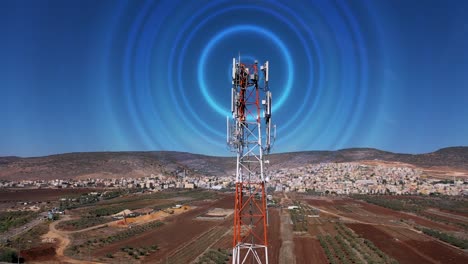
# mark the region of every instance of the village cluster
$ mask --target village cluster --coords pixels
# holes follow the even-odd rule
[[[352,162],[348,163],[323,163],[293,168],[287,168],[269,171],[268,189],[280,192],[310,192],[322,194],[390,194],[394,195],[415,194],[428,195],[432,194],[449,195],[468,195],[468,180],[459,177],[445,180],[436,179],[424,174],[421,170],[410,167],[402,167],[383,165],[369,165]],[[195,175],[183,170],[166,175],[160,174],[152,174],[146,177],[138,178],[108,178],[104,179],[46,180],[0,181],[0,188],[129,188],[139,188],[154,191],[159,191],[167,189],[192,189],[196,188],[220,190],[227,190],[234,189],[233,174],[222,176],[205,176]]]

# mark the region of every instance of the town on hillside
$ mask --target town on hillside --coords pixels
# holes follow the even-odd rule
[[[389,165],[372,165],[355,162],[346,163],[325,163],[313,164],[301,167],[272,170],[268,172],[268,189],[279,192],[297,192],[301,193],[310,192],[321,194],[334,194],[338,195],[357,194],[420,195],[468,195],[468,178],[459,176],[446,179],[442,179],[425,174],[421,169],[412,167]],[[208,176],[192,175],[186,170],[180,170],[170,175],[151,174],[146,177],[136,178],[75,179],[63,180],[58,179],[52,180],[28,180],[10,181],[4,180],[0,181],[0,188],[129,188],[136,188],[155,192],[167,189],[192,189],[196,188],[220,190],[233,190],[235,187],[233,183],[234,174],[223,176]]]

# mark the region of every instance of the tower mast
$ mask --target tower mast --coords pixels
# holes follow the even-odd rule
[[[233,125],[227,117],[227,143],[237,155],[236,168],[234,217],[233,230],[233,256],[232,263],[268,263],[267,211],[266,192],[266,180],[264,164],[264,154],[269,153],[271,146],[271,126],[270,122],[271,112],[271,93],[268,87],[269,61],[259,67],[257,61],[250,65],[240,62],[240,56],[238,61],[233,57],[232,71],[231,108]],[[263,87],[260,87],[260,78],[263,82]]]

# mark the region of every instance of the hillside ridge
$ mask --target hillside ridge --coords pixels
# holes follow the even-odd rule
[[[235,167],[234,157],[220,157],[172,151],[127,151],[123,152],[79,152],[59,154],[40,157],[30,157],[24,158],[11,156],[5,157],[0,157],[0,180],[12,180],[59,179],[98,178],[143,177],[152,174],[175,174],[184,170],[195,175],[219,176],[234,173]],[[468,171],[468,147],[464,146],[442,148],[431,153],[417,154],[408,154],[396,153],[370,148],[352,148],[333,151],[306,151],[269,154],[266,159],[270,160],[270,169],[285,168],[291,168],[315,163],[332,162],[381,161],[406,163],[423,168],[442,167]]]

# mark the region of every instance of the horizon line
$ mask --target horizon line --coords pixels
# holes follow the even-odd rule
[[[233,156],[210,155],[206,154],[196,153],[186,151],[172,150],[117,150],[111,151],[101,150],[99,151],[77,151],[57,153],[35,156],[22,156],[10,155],[0,156],[0,158],[37,158],[55,156],[70,154],[98,153],[139,153],[164,152],[183,153],[212,157],[229,158]],[[450,146],[439,148],[429,152],[413,153],[394,152],[386,150],[370,147],[354,147],[346,148],[331,150],[319,150],[321,149],[313,150],[306,150],[290,151],[265,154],[268,155],[273,155],[293,153],[308,152],[334,152],[350,150],[362,150],[366,149],[371,150],[375,150],[394,154],[417,155],[428,154],[436,152],[444,149],[455,148],[468,148],[468,146],[458,145],[460,146]]]

